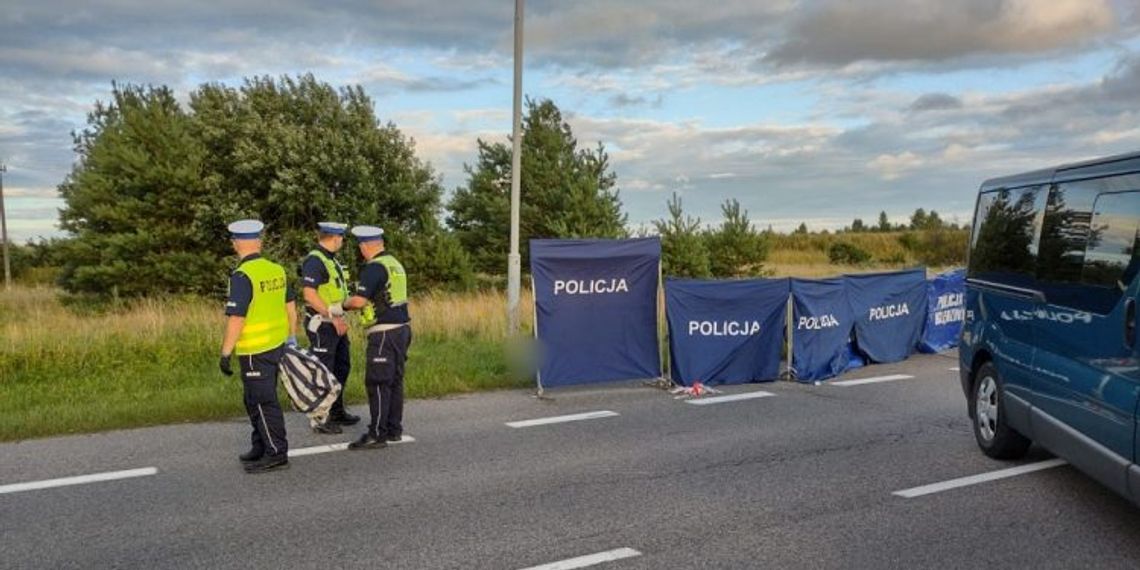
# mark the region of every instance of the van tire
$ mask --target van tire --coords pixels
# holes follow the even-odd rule
[[[987,456],[997,459],[1016,459],[1024,456],[1031,445],[1031,441],[1010,427],[1006,420],[1003,383],[996,367],[992,362],[985,362],[976,371],[970,394],[970,405],[974,434],[979,447]]]

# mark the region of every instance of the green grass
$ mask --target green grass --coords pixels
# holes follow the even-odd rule
[[[164,303],[144,300],[109,312],[92,314],[63,307],[51,289],[19,288],[0,297],[0,441],[143,426],[243,416],[241,379],[221,375],[216,366],[223,320],[217,303],[199,299],[185,299]],[[500,296],[484,294],[418,300],[424,321],[417,328],[407,363],[406,392],[410,398],[426,398],[481,390],[524,387],[531,384],[510,374],[500,324],[505,318]],[[352,348],[354,364],[347,395],[349,403],[364,402],[363,375],[363,339],[354,330]],[[281,389],[283,406],[287,402]]]
[[[243,415],[241,379],[222,376],[216,369],[216,351],[205,347],[151,346],[104,348],[99,358],[81,361],[65,360],[43,360],[24,367],[17,380],[7,378],[0,386],[0,441],[141,426],[227,418]],[[500,343],[482,340],[434,339],[416,339],[410,351],[405,389],[409,398],[424,398],[481,390],[526,387],[529,383],[512,379]],[[352,403],[365,402],[362,355],[353,354],[361,361],[354,366],[346,398]],[[11,355],[5,355],[3,366],[12,365]],[[283,391],[279,390],[283,407],[288,407]]]

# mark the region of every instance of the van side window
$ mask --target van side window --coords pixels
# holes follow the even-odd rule
[[[1102,194],[1096,201],[1082,278],[1083,282],[1094,287],[1095,292],[1089,291],[1099,300],[1098,307],[1089,309],[1101,313],[1110,312],[1121,295],[1133,281],[1140,269],[1140,256],[1137,251],[1140,234],[1140,191]]]
[[[978,209],[976,213],[968,273],[970,277],[1003,284],[1027,288],[1035,287],[1039,236],[1047,193],[1042,186],[1014,189],[1004,189],[983,193],[979,196]]]
[[[1078,283],[1081,279],[1090,223],[1098,190],[1096,186],[1077,182],[1058,185],[1051,188],[1043,219],[1038,264],[1038,278],[1043,282]]]
[[[1038,263],[1038,286],[1050,304],[1089,310],[1085,305],[1089,300],[1086,291],[1087,286],[1081,284],[1086,247],[1088,242],[1090,224],[1093,214],[1093,206],[1101,186],[1095,181],[1078,181],[1054,185],[1050,190],[1043,218]]]

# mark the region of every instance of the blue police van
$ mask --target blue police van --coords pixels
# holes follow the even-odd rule
[[[988,180],[980,187],[969,245],[965,319],[959,351],[961,380],[978,445],[991,458],[1011,459],[1023,456],[1033,441],[1117,492],[1140,504],[1140,443],[1137,436],[1140,393],[1140,348],[1137,337],[1137,301],[1140,289],[1140,152]]]

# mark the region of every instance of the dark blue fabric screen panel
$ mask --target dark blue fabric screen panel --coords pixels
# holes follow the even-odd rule
[[[965,308],[964,298],[965,294],[965,269],[961,269],[939,274],[929,281],[927,289],[928,295],[928,308],[923,338],[919,346],[920,351],[927,353],[937,353],[956,347],[964,320]]]
[[[792,368],[796,379],[800,381],[815,381],[837,376],[847,369],[849,359],[848,346],[854,321],[844,278],[821,280],[791,279],[791,290],[793,299]]]
[[[920,342],[926,313],[926,287],[925,268],[899,272],[845,276],[852,313],[855,317],[855,335],[857,347],[871,362],[880,363],[898,362],[913,354]]]
[[[709,280],[667,279],[665,285],[666,311],[670,336],[670,349],[673,380],[687,386],[697,381],[708,384],[734,384],[777,379],[780,373],[781,349],[785,335],[786,307],[790,285],[788,279]]]
[[[661,246],[658,237],[626,240],[530,240],[531,267],[536,301],[540,380],[545,387],[656,377],[661,374],[657,326],[657,300]]]

